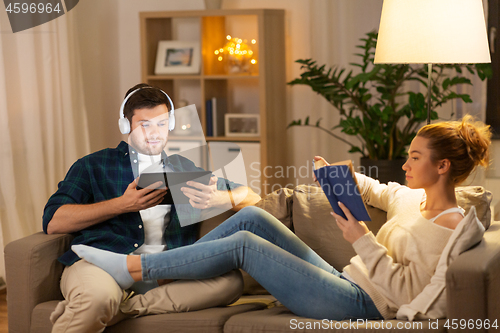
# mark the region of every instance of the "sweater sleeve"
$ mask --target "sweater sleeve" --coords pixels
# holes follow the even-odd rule
[[[387,211],[396,191],[404,186],[394,182],[390,182],[387,184],[381,184],[379,181],[365,175],[359,173],[355,173],[356,179],[360,188],[361,195],[365,203],[382,210]]]
[[[378,291],[385,297],[394,303],[399,305],[408,303],[422,290],[429,281],[430,277],[426,274],[422,274],[422,269],[412,261],[407,264],[396,263],[390,255],[389,257],[387,248],[378,243],[374,235],[370,232],[360,238],[352,244],[354,249],[365,265],[368,271],[368,276],[372,283],[377,286]]]

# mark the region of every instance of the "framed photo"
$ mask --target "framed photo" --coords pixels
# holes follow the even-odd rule
[[[234,114],[229,113],[225,115],[225,135],[227,136],[254,137],[260,136],[260,118],[258,114]]]
[[[198,74],[200,70],[200,47],[199,42],[185,41],[159,41],[158,46],[155,69],[155,74]]]

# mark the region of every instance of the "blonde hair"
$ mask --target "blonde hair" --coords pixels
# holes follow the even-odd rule
[[[417,136],[429,139],[428,148],[432,151],[431,156],[431,160],[436,164],[439,160],[448,159],[451,165],[450,170],[450,180],[455,184],[459,184],[466,180],[470,173],[479,165],[486,167],[489,165],[489,149],[491,142],[491,133],[490,126],[479,121],[475,121],[472,116],[467,115],[460,121],[455,121],[443,122],[424,126],[418,131]]]

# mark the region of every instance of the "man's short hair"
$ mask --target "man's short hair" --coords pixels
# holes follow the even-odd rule
[[[165,104],[170,112],[170,104],[168,99],[166,95],[159,88],[143,83],[136,85],[128,90],[124,98],[124,99],[131,93],[135,90],[140,89],[130,96],[126,103],[124,107],[124,117],[128,119],[132,124],[132,118],[134,114],[135,110],[145,108],[153,108],[159,105]]]

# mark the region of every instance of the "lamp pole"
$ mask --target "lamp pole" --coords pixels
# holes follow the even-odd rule
[[[427,117],[427,124],[428,126],[431,122],[431,95],[432,91],[431,87],[432,83],[432,76],[431,78],[432,72],[432,63],[429,63],[428,66],[428,96]]]

